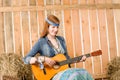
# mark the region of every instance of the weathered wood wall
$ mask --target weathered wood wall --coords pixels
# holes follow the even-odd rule
[[[0,0],[0,49],[1,53],[16,53],[20,55],[25,56],[27,53],[32,47],[39,37],[42,30],[43,29],[44,21],[47,15],[52,14],[56,15],[60,20],[61,21],[59,35],[61,35],[65,37],[67,45],[69,55],[72,57],[78,56],[90,52],[100,49],[102,50],[103,54],[102,56],[88,58],[85,63],[78,63],[73,65],[73,67],[82,67],[86,69],[96,78],[100,77],[104,77],[106,73],[107,63],[112,59],[117,56],[120,56],[120,18],[119,20],[120,14],[120,1],[118,0]]]

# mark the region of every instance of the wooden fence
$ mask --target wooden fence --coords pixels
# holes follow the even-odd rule
[[[120,18],[120,1],[118,0],[0,0],[0,49],[1,53],[14,53],[19,54],[23,56],[25,56],[27,53],[38,39],[43,28],[44,23],[44,19],[45,19],[47,15],[52,14],[56,15],[60,20],[61,21],[59,35],[64,36],[66,40],[69,56],[73,57],[88,53],[96,50],[101,49],[103,53],[102,56],[92,57],[87,59],[86,62],[82,63],[78,63],[73,65],[75,67],[84,68],[88,70],[94,77],[94,78],[105,77],[107,71],[107,65],[110,60],[117,56],[120,56],[120,21],[119,16]]]

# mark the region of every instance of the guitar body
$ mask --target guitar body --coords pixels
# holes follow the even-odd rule
[[[42,69],[40,69],[39,65],[32,65],[32,70],[34,75],[37,80],[50,80],[53,76],[59,72],[68,68],[68,64],[64,65],[57,69],[52,68],[46,65],[45,66],[44,64],[46,73],[45,75]],[[59,62],[60,61],[66,60],[66,57],[62,54],[57,54],[56,56],[51,59],[55,60]]]
[[[74,63],[78,61],[80,61],[83,56],[82,54],[82,56],[74,57],[76,58],[67,59],[66,61],[66,57],[62,54],[57,54],[56,56],[52,58],[54,60],[58,62],[60,66],[59,68],[55,69],[50,67],[45,64],[44,63],[46,73],[45,75],[42,69],[40,69],[39,65],[32,65],[32,69],[33,73],[37,80],[50,80],[53,76],[59,72],[64,70],[68,68],[68,64]],[[85,56],[88,57],[101,55],[102,53],[102,51],[100,50],[95,51],[84,55]]]

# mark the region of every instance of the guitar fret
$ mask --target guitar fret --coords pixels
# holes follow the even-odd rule
[[[82,59],[83,55],[81,56],[80,56],[73,58],[62,61],[58,63],[60,67],[61,66],[67,64],[74,63]],[[90,54],[85,54],[86,57],[90,57]]]

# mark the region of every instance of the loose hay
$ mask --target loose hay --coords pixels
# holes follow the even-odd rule
[[[112,60],[111,61],[108,65],[108,72],[107,70],[108,75],[110,78],[110,80],[120,80],[120,57],[117,57]]]
[[[23,78],[25,78],[25,80],[31,80],[32,80],[32,73],[30,65],[25,65],[22,60],[22,57],[17,55],[18,54],[12,53],[3,53],[1,54],[0,55],[0,74],[3,76],[13,76],[17,78],[19,80],[24,80]]]

